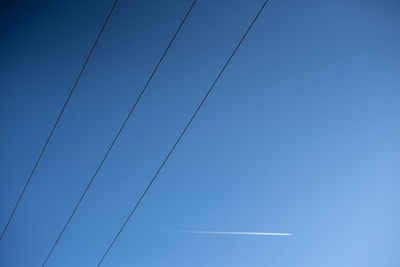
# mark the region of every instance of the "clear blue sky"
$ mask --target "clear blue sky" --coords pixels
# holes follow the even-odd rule
[[[203,266],[348,267],[399,266],[400,184],[400,3],[394,0],[281,1],[271,0],[156,182],[104,262],[104,266]],[[40,266],[148,76],[190,5],[190,0],[162,1],[158,0],[134,1],[121,0],[58,127],[6,234],[0,244],[0,266]],[[46,266],[95,266],[222,66],[261,5],[262,1],[199,0],[197,4],[107,161]],[[45,140],[113,1],[21,1],[6,3],[1,12],[0,77],[1,141],[0,180],[0,226],[4,225]],[[290,232],[293,236],[274,237],[194,235],[175,231],[199,231]]]

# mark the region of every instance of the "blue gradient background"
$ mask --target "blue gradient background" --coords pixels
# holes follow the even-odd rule
[[[161,174],[104,262],[103,266],[300,266],[308,267],[400,266],[400,179],[400,48],[400,3],[394,0],[282,1],[271,0]],[[121,0],[56,131],[6,234],[0,244],[0,266],[40,266],[140,90],[190,5],[190,0],[159,1],[153,0],[131,1]],[[145,95],[46,266],[95,266],[222,66],[261,5],[262,1],[223,1],[199,0]],[[0,222],[3,227],[86,56],[113,1],[3,1],[1,16],[0,84],[1,132]],[[285,232],[293,233],[292,237],[263,237],[195,235],[173,232],[181,230]]]

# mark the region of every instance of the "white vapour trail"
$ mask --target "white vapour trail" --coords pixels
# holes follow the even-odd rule
[[[290,236],[293,234],[289,233],[272,233],[254,232],[230,232],[212,231],[179,231],[184,233],[201,234],[214,234],[233,235],[248,235],[267,236]]]

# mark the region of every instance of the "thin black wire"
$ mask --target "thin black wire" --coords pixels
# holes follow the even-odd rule
[[[268,2],[268,0],[266,0],[260,9],[250,25],[244,34],[231,55],[221,70],[217,77],[200,103],[178,138],[174,145],[172,147],[162,163],[145,190],[126,219],[123,224],[99,262],[97,266],[99,267],[110,250],[119,236],[126,225],[135,211],[150,188],[153,183],[162,169],[178,144],[200,109],[207,98],[218,81],[233,57],[245,38],[257,19]]]
[[[73,211],[67,221],[55,242],[54,243],[43,264],[42,263],[42,267],[46,264],[53,251],[58,243],[60,239],[75,213],[86,194],[92,183],[97,175],[103,164],[117,140],[130,117],[134,110],[136,106],[142,97],[153,77],[163,60],[168,51],[182,27],[187,18],[195,4],[197,0],[194,0],[178,28],[161,57],[150,76],[141,92],[133,106],[131,107],[130,111],[124,121],[113,141],[109,147],[106,153],[87,186],[86,187],[78,202],[74,208]]]
[[[94,43],[75,82],[65,102],[49,135],[33,168],[26,183],[25,184],[23,189],[19,197],[5,226],[0,237],[0,241],[2,239],[12,219],[15,212],[18,207],[21,200],[40,161],[53,134],[56,128],[73,93],[80,79],[95,48],[111,16],[111,15],[115,8],[119,0],[115,0],[114,4],[109,12],[107,17]]]

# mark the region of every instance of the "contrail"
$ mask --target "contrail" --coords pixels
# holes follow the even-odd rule
[[[289,233],[273,233],[255,232],[229,232],[211,231],[178,231],[183,233],[202,234],[214,234],[233,235],[248,235],[267,236],[290,236],[293,234]]]

